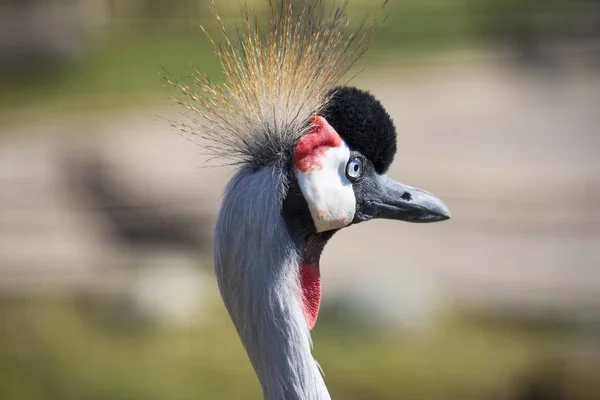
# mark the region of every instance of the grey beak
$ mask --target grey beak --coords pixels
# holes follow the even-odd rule
[[[422,190],[398,183],[384,175],[378,175],[373,183],[368,185],[360,196],[357,214],[357,218],[362,221],[375,218],[393,219],[416,223],[435,222],[449,219],[451,215],[446,205],[437,197]]]

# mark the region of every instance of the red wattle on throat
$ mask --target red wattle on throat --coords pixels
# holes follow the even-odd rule
[[[302,291],[302,299],[304,315],[310,330],[312,330],[316,323],[320,306],[321,294],[321,285],[320,272],[318,264],[306,264],[300,263],[300,280]]]

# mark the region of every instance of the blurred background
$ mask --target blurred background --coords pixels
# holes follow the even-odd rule
[[[315,353],[334,399],[363,400],[419,399],[570,400],[600,399],[600,20],[600,0],[390,0],[374,46],[357,67],[351,84],[370,90],[384,103],[397,124],[399,148],[390,176],[439,195],[453,211],[452,221],[424,226],[380,220],[339,232],[326,248],[321,263],[324,292],[322,310],[314,333]],[[212,269],[212,232],[223,189],[233,169],[208,167],[200,148],[178,135],[165,120],[179,118],[158,75],[165,70],[184,80],[191,63],[219,80],[218,65],[198,23],[215,32],[208,0],[0,0],[0,398],[4,400],[205,399],[261,399],[260,387],[219,298]],[[217,5],[228,26],[234,26],[239,15],[238,0],[217,0]],[[348,14],[356,17],[378,9],[371,0],[352,0]],[[266,14],[266,1],[255,0],[257,11]]]

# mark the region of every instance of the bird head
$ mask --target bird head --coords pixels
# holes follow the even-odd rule
[[[304,223],[309,227],[304,231],[320,233],[343,228],[353,224],[377,218],[383,218],[414,222],[435,222],[450,219],[450,211],[439,198],[422,190],[394,181],[385,174],[393,160],[396,150],[396,131],[393,121],[380,102],[369,93],[352,87],[341,87],[332,90],[329,101],[320,113],[312,119],[311,129],[297,142],[291,162],[297,185],[293,184],[284,207],[289,216],[300,211]]]
[[[229,38],[226,28],[217,17],[226,45],[215,45],[215,52],[223,67],[224,85],[215,84],[202,73],[195,73],[193,87],[168,79],[180,92],[179,102],[190,112],[189,123],[175,124],[185,133],[202,139],[203,149],[240,167],[227,187],[215,229],[215,272],[224,302],[242,340],[268,399],[330,399],[318,367],[311,353],[310,330],[315,326],[321,299],[320,256],[327,241],[341,228],[378,217],[413,222],[434,222],[450,218],[448,208],[436,197],[424,191],[396,182],[385,175],[396,153],[396,129],[384,107],[369,93],[350,87],[335,87],[368,48],[376,21],[351,28],[345,16],[346,2],[327,11],[323,1],[308,2],[306,8],[296,12],[292,0],[271,3],[271,19],[265,27],[259,26],[256,16],[244,9],[239,38]]]

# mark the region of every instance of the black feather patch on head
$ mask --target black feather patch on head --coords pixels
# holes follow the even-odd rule
[[[391,118],[381,103],[369,93],[352,87],[340,87],[333,90],[333,96],[321,114],[345,141],[352,150],[359,151],[373,163],[377,172],[381,174],[386,172],[393,160],[397,148],[395,127]]]

